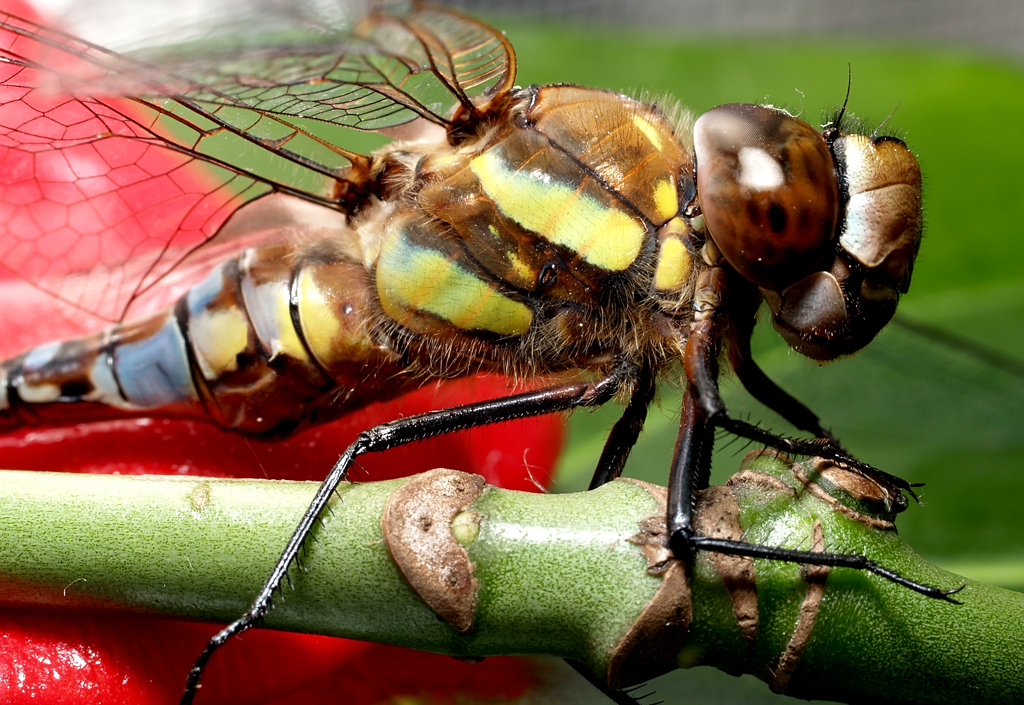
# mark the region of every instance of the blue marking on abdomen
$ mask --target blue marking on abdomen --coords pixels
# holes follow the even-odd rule
[[[27,352],[22,362],[22,368],[27,372],[37,372],[54,360],[62,344],[61,340],[43,344],[36,347]]]
[[[209,306],[211,301],[223,292],[224,264],[216,268],[200,282],[191,287],[187,293],[187,303],[190,316],[202,315]]]
[[[197,396],[189,369],[185,342],[173,313],[169,313],[159,331],[154,335],[140,341],[116,345],[113,352],[114,372],[128,402],[135,407],[152,408],[195,400]]]

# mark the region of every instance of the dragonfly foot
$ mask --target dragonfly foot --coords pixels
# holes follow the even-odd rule
[[[966,588],[966,583],[952,589],[943,589],[912,580],[861,555],[808,551],[761,545],[740,541],[702,536],[686,529],[675,529],[670,536],[670,546],[677,559],[691,561],[696,552],[700,550],[735,556],[773,560],[799,564],[849,568],[866,571],[931,598],[959,605],[963,603],[951,597]]]
[[[831,436],[810,439],[781,436],[754,424],[733,418],[723,411],[710,419],[711,425],[740,437],[746,438],[792,456],[820,457],[860,472],[873,479],[898,491],[907,492],[916,502],[920,501],[913,488],[921,485],[909,482],[857,459]]]

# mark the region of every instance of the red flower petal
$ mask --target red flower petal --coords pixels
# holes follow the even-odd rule
[[[357,432],[389,419],[508,393],[508,383],[496,378],[479,377],[439,386],[432,385],[395,402],[373,406],[347,418],[274,442],[243,437],[200,423],[159,420],[130,421],[21,431],[0,438],[0,467],[81,472],[183,474],[320,480]],[[8,703],[176,703],[189,665],[218,627],[123,613],[10,608],[0,609],[0,688]],[[442,657],[333,638],[254,630],[235,640],[213,659],[199,702],[265,703],[378,702],[406,695],[429,694],[432,702],[454,701],[461,692],[487,698],[517,698],[534,679],[529,664],[511,659],[493,659],[476,668]],[[483,473],[494,484],[532,491],[547,483],[563,439],[562,418],[554,416],[453,434],[360,460],[360,480],[384,479],[443,466]],[[0,289],[0,301],[16,302],[4,315],[0,355],[16,354],[28,346],[75,333],[75,322],[49,314],[47,296],[17,280],[6,280]],[[16,0],[3,0],[0,7],[27,17],[32,11]],[[135,192],[133,202],[145,201]]]

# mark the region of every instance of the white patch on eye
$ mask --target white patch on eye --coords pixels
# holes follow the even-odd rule
[[[739,165],[739,183],[746,188],[756,191],[776,189],[783,185],[785,178],[781,165],[765,151],[759,148],[745,147],[740,150],[738,155]]]

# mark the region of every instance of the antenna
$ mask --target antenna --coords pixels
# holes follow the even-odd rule
[[[887,117],[878,125],[872,134],[871,137],[872,142],[874,142],[884,125],[890,120],[901,105],[901,103],[897,103],[897,104]]]
[[[841,108],[837,116],[833,120],[829,127],[838,129],[839,125],[844,117],[847,107],[851,91],[852,83],[852,65],[848,62],[848,81],[846,94]]]

